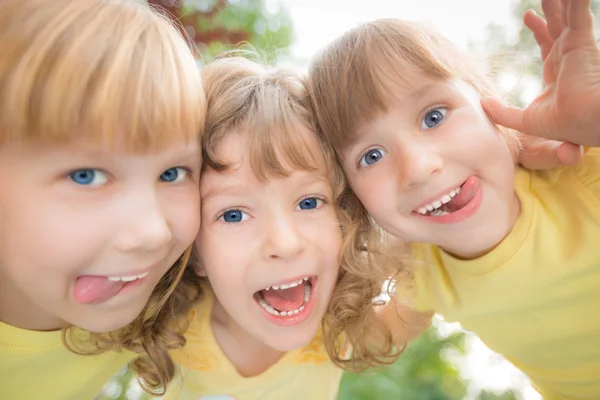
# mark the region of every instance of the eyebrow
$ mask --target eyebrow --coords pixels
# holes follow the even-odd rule
[[[215,184],[211,184],[212,187],[203,194],[202,194],[202,201],[212,198],[222,196],[236,195],[240,192],[247,190],[249,191],[253,189],[247,188],[243,181],[236,179],[227,179],[231,182],[223,183],[221,181]],[[315,172],[303,171],[297,171],[298,177],[291,176],[283,179],[292,179],[291,183],[299,186],[304,187],[316,184],[324,184],[330,187],[330,182],[327,175]],[[255,189],[259,191],[263,189],[257,188]]]
[[[221,183],[221,182],[211,185],[211,188],[204,193],[201,192],[201,197],[203,202],[208,199],[221,196],[232,195],[240,191],[244,191],[244,184],[237,179],[228,183]]]
[[[304,171],[300,171],[303,172],[301,176],[295,179],[294,183],[295,183],[303,187],[318,183],[323,184],[323,183],[330,187],[330,182],[329,178],[326,173],[312,172]]]
[[[426,96],[436,85],[435,83],[431,83],[424,86],[414,91],[409,95],[409,99],[411,102],[420,100],[422,98]]]

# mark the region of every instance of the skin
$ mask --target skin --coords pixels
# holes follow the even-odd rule
[[[245,132],[230,133],[218,147],[219,156],[233,167],[221,172],[206,170],[201,180],[202,223],[196,243],[201,259],[200,274],[208,277],[216,298],[211,321],[215,336],[224,352],[240,373],[249,376],[263,372],[286,352],[306,345],[314,338],[325,312],[338,275],[339,263],[338,257],[342,240],[340,228],[333,204],[333,193],[328,179],[326,165],[315,138],[309,131],[305,131],[306,141],[318,164],[317,171],[295,170],[284,163],[291,175],[285,177],[271,176],[265,182],[257,179],[250,165]],[[271,286],[300,279],[306,276],[317,276],[318,282],[313,292],[314,304],[309,315],[302,322],[281,324],[273,322],[254,298],[255,293]]]
[[[138,316],[160,279],[193,241],[199,228],[199,207],[198,180],[201,157],[198,146],[178,143],[163,151],[145,154],[134,154],[116,149],[102,149],[81,140],[62,145],[34,142],[19,145],[7,145],[0,148],[0,175],[4,188],[0,194],[0,320],[14,326],[32,330],[56,330],[70,324],[95,332],[106,332],[125,326]],[[100,279],[110,276],[125,276],[147,272],[147,276],[136,285],[105,301],[84,305],[75,294],[83,276],[96,276]]]
[[[501,125],[537,136],[545,138],[571,142],[576,144],[596,147],[600,145],[600,137],[597,126],[597,116],[600,111],[600,50],[594,34],[594,19],[590,9],[591,0],[542,0],[542,7],[546,20],[530,9],[524,16],[524,23],[532,32],[540,48],[541,57],[544,63],[543,67],[544,91],[527,107],[523,110],[502,105],[497,99],[485,99],[484,106],[494,121]]]
[[[358,140],[342,151],[343,167],[352,188],[378,224],[393,235],[406,241],[436,244],[460,258],[474,258],[492,249],[509,233],[519,213],[519,203],[514,191],[515,166],[513,158],[499,131],[490,121],[480,104],[479,97],[474,88],[460,80],[435,79],[414,71],[407,81],[416,83],[410,87],[398,86],[393,88],[396,100],[387,113],[383,113],[358,129]],[[460,222],[443,224],[434,222],[414,212],[465,182],[470,177],[476,177],[482,184],[483,199],[480,206],[472,216]]]

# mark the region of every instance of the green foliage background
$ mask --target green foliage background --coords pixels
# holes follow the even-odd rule
[[[452,354],[456,357],[466,354],[466,335],[461,331],[442,338],[434,326],[412,342],[396,363],[361,375],[345,373],[340,387],[339,400],[386,400],[391,399],[414,400],[460,400],[466,397],[469,382],[464,379],[448,354]],[[264,0],[188,0],[166,2],[178,4],[172,8],[185,23],[187,32],[193,37],[203,57],[210,57],[224,50],[232,48],[242,42],[244,46],[253,48],[273,61],[286,54],[294,38],[294,25],[282,2],[278,10],[268,10]],[[522,24],[522,16],[527,9],[532,8],[541,13],[540,0],[520,0],[515,2],[513,8],[514,24],[510,26],[491,24],[487,27],[483,42],[472,46],[474,51],[487,53],[494,64],[494,71],[498,76],[509,75],[516,76],[520,83],[523,79],[540,84],[541,62],[538,49],[532,35]],[[134,400],[150,398],[135,385],[135,377],[124,370],[113,379],[102,399]],[[499,394],[482,391],[475,400],[515,400],[519,398],[516,392],[510,390]],[[523,88],[517,84],[507,90],[507,96],[513,104],[524,105]],[[592,6],[597,17],[600,10],[600,0],[594,0]],[[165,1],[150,0],[151,3],[161,4]]]

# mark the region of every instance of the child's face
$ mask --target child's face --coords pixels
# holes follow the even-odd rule
[[[94,332],[106,332],[125,326],[139,314],[160,279],[195,238],[199,227],[199,204],[198,183],[200,156],[198,146],[179,144],[159,153],[139,154],[103,150],[85,143],[75,143],[61,146],[38,143],[0,148],[0,264],[0,310],[3,321],[28,329],[45,330],[56,329],[69,323]]]
[[[495,246],[510,230],[518,214],[519,207],[514,192],[514,179],[515,169],[512,156],[498,129],[492,125],[480,105],[479,97],[474,88],[460,80],[443,80],[415,74],[405,77],[406,81],[415,83],[410,87],[397,85],[391,88],[397,99],[388,112],[365,124],[358,129],[357,141],[342,151],[343,166],[351,186],[377,223],[390,233],[407,241],[437,244],[460,257],[474,257]]]
[[[324,315],[337,278],[339,263],[338,258],[342,240],[339,222],[333,204],[333,193],[326,172],[325,163],[314,137],[307,130],[306,140],[313,154],[318,155],[319,169],[313,172],[296,170],[288,177],[272,177],[266,182],[258,181],[251,168],[244,134],[232,134],[220,144],[218,155],[234,167],[221,173],[209,170],[203,174],[201,183],[202,211],[202,223],[196,243],[201,257],[201,273],[207,275],[218,300],[216,312],[221,308],[235,324],[265,345],[280,351],[288,351],[303,346],[312,340]]]

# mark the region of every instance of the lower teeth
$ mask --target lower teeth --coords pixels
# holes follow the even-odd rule
[[[310,299],[311,293],[311,286],[308,282],[304,282],[304,289],[305,293],[304,298],[304,302],[298,309],[287,311],[279,311],[273,307],[262,298],[262,295],[258,294],[257,297],[258,303],[268,312],[273,315],[278,316],[289,316],[297,314],[302,311],[306,307],[303,305],[307,304]]]
[[[439,216],[448,215],[449,213],[445,211],[439,210],[441,209],[436,209],[430,213],[430,216],[438,217]]]

